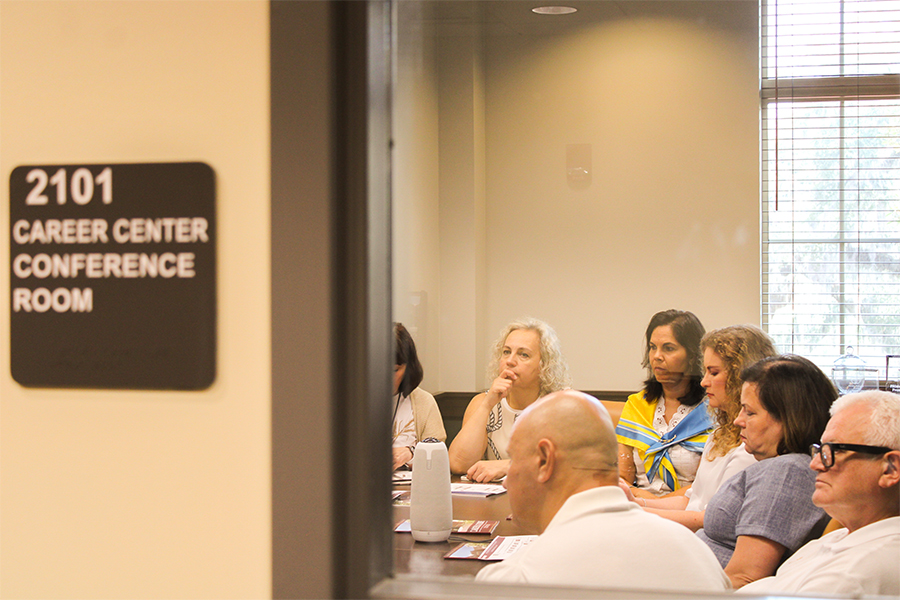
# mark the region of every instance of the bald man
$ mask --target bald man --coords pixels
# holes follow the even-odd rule
[[[510,466],[504,484],[508,491],[514,519],[527,530],[541,534],[536,540],[503,562],[485,567],[477,574],[476,581],[596,587],[698,591],[720,591],[730,588],[730,582],[709,547],[684,526],[643,511],[637,504],[630,502],[618,486],[617,443],[609,414],[598,400],[581,392],[566,390],[548,395],[528,407],[516,422],[508,447]]]
[[[844,597],[857,597],[865,595],[900,596],[900,395],[875,390],[842,396],[831,407],[831,417],[818,445],[813,445],[810,466],[817,474],[812,502],[845,527],[806,544],[790,557],[773,576],[758,580],[741,588],[740,593],[761,594],[825,594]]]

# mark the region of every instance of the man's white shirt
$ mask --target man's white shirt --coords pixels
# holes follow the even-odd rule
[[[578,493],[568,498],[542,534],[532,543],[501,563],[487,566],[478,573],[476,581],[591,587],[704,591],[721,591],[730,588],[730,582],[709,547],[692,532],[680,524],[643,511],[638,505],[628,500],[622,490],[615,486],[604,486]]]
[[[850,597],[864,595],[900,596],[900,517],[891,517],[868,525],[851,533],[846,529],[839,529],[804,545],[779,568],[775,575],[758,580],[740,588],[739,593],[765,594],[774,593],[819,593]]]

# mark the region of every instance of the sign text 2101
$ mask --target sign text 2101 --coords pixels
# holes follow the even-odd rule
[[[65,168],[60,168],[50,177],[45,170],[37,168],[30,170],[26,177],[26,182],[35,184],[27,196],[25,201],[26,205],[47,205],[50,198],[43,192],[47,191],[48,185],[55,188],[56,204],[65,205],[70,195],[72,201],[80,205],[84,205],[90,202],[94,196],[95,186],[100,186],[102,203],[109,205],[112,201],[112,169],[107,167],[94,177],[88,168],[78,168],[72,174],[69,181]]]

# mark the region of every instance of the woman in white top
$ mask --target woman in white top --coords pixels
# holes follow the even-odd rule
[[[746,451],[740,439],[740,428],[733,422],[741,411],[740,399],[742,383],[740,376],[742,369],[764,358],[777,355],[772,341],[766,333],[753,325],[736,325],[707,332],[700,341],[705,372],[700,384],[705,388],[709,407],[717,426],[706,442],[694,482],[684,495],[653,499],[643,498],[631,498],[647,510],[683,524],[694,531],[703,527],[704,511],[709,500],[725,481],[757,460]]]
[[[450,469],[453,473],[465,474],[469,480],[479,482],[494,481],[505,476],[508,469],[507,445],[512,427],[519,414],[541,396],[569,387],[568,367],[562,356],[557,335],[549,325],[537,319],[526,319],[508,324],[494,345],[489,376],[494,378],[489,389],[473,398],[467,407],[460,430],[451,443],[449,450]]]
[[[415,344],[410,334],[402,324],[396,322],[394,326],[395,342],[395,362],[393,382],[394,397],[392,402],[393,414],[392,436],[393,470],[411,464],[417,442],[430,438],[443,441],[447,438],[441,415],[435,399],[432,394],[418,387],[423,378],[423,368],[418,358]]]

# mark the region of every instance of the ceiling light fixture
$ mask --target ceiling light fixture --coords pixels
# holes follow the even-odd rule
[[[532,12],[539,14],[550,15],[555,15],[570,14],[575,12],[578,10],[574,7],[562,6],[543,6],[543,7],[532,8]]]

